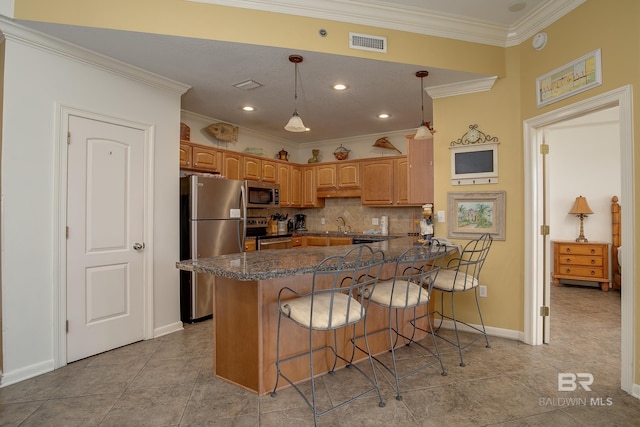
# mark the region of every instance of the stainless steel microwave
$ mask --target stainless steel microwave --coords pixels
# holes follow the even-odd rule
[[[245,191],[248,208],[260,208],[279,207],[280,203],[279,184],[247,180],[245,183]]]

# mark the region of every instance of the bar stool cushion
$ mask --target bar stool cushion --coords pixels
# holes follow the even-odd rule
[[[331,307],[332,294],[315,294],[313,301],[313,324],[311,324],[311,313],[312,309],[311,304],[312,299],[311,296],[306,296],[292,299],[281,305],[282,313],[297,323],[308,328],[317,329],[333,329],[360,321],[363,316],[363,311],[359,302],[355,299],[347,295],[339,293],[333,293],[333,307]],[[328,323],[331,316],[331,324]]]
[[[441,269],[438,274],[434,283],[433,287],[439,289],[447,291],[463,291],[478,286],[478,279],[469,274],[464,274],[463,272],[456,270]]]
[[[429,294],[427,290],[412,282],[401,280],[396,280],[394,285],[393,279],[388,281],[378,282],[373,293],[370,292],[370,286],[365,289],[365,296],[373,302],[385,307],[396,308],[404,308],[427,303],[429,300]]]

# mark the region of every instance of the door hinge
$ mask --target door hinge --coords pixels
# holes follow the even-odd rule
[[[550,234],[550,226],[548,225],[541,225],[540,230],[540,234],[544,236]]]
[[[68,132],[67,139],[67,144],[70,144],[71,142],[71,136],[70,132]]]
[[[70,332],[69,331],[69,322],[70,321],[66,320],[66,333]]]
[[[549,312],[550,310],[548,306],[541,306],[540,309],[540,316],[544,317],[548,317],[549,316]]]
[[[544,143],[540,145],[540,154],[544,155],[549,154],[549,145]]]
[[[66,236],[67,240],[69,238],[70,230],[68,226],[66,228]]]

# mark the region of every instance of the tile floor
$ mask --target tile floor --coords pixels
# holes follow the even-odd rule
[[[444,378],[434,367],[401,381],[403,401],[396,401],[388,376],[380,374],[385,407],[378,407],[376,396],[364,398],[321,418],[318,425],[367,425],[437,426],[480,425],[628,426],[640,424],[640,402],[619,389],[620,339],[620,293],[615,291],[603,292],[596,288],[564,286],[552,289],[552,343],[544,346],[530,346],[511,340],[492,338],[492,349],[486,349],[480,341],[465,352],[466,367],[458,366],[457,354],[443,344],[443,357],[448,374]],[[0,389],[0,426],[299,426],[312,424],[314,418],[301,399],[290,390],[281,390],[277,397],[258,397],[214,377],[211,367],[211,321],[186,326],[184,331],[131,345],[73,363],[61,369]],[[320,401],[326,402],[355,386],[358,381],[351,381],[348,370],[343,369],[334,376],[325,375],[319,379]],[[557,372],[584,372],[594,374],[593,391],[557,392]],[[408,357],[401,363],[406,366],[416,359]]]

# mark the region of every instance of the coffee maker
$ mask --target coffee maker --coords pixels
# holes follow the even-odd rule
[[[306,231],[306,215],[304,214],[296,214],[295,217],[295,230],[304,231]]]

